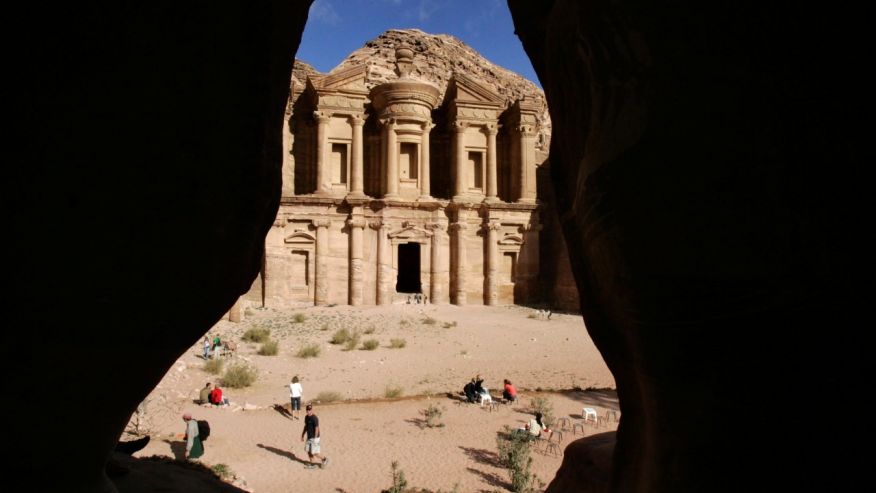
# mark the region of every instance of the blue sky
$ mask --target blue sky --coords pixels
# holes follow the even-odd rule
[[[432,34],[450,34],[460,39],[492,62],[522,75],[540,86],[539,82],[518,38],[514,34],[513,23],[505,0],[316,0],[312,6],[297,57],[309,63],[322,73],[332,69],[350,53],[362,47],[364,43],[390,28],[417,28]]]

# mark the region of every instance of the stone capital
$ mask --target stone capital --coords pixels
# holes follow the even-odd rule
[[[397,118],[385,117],[380,119],[379,118],[379,123],[383,126],[388,126],[391,128],[396,124]]]
[[[436,232],[444,231],[445,225],[439,222],[431,222],[425,224],[425,228],[431,231]]]
[[[523,232],[533,231],[536,232],[540,231],[543,229],[543,225],[538,223],[527,223],[529,224],[521,225],[520,227],[520,231]]]
[[[316,219],[312,221],[313,226],[317,228],[326,228],[330,227],[331,223],[331,219]]]
[[[327,123],[331,120],[332,113],[324,111],[314,111],[313,114],[315,120],[319,123]]]
[[[351,219],[347,219],[346,224],[351,228],[363,228],[365,227],[367,223],[364,219],[360,218],[349,218]]]
[[[451,123],[451,129],[455,132],[462,133],[466,130],[469,125],[469,123],[468,122],[460,121],[455,121]]]
[[[494,230],[498,230],[502,227],[500,222],[490,221],[492,222],[484,223],[482,227],[486,231]]]
[[[484,125],[484,128],[485,132],[488,136],[492,136],[497,134],[498,132],[499,125],[491,123]]]
[[[366,118],[364,114],[352,114],[354,115],[350,115],[350,122],[352,126],[363,126],[365,122]]]
[[[534,125],[520,124],[515,126],[515,130],[525,137],[531,137],[536,135],[535,129]]]
[[[381,220],[376,220],[374,221],[370,221],[368,224],[370,228],[379,231],[385,227],[388,227],[388,224]]]
[[[435,126],[435,124],[429,121],[426,121],[422,123],[424,132],[430,132]]]
[[[464,223],[457,222],[450,225],[450,231],[455,232],[460,232],[464,231],[468,229],[468,224]]]

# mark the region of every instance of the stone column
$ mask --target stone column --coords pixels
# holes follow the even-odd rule
[[[490,201],[494,201],[498,200],[497,193],[498,188],[497,181],[497,157],[496,144],[497,126],[494,124],[489,124],[486,126],[487,138],[487,175],[486,200]]]
[[[539,251],[540,239],[540,232],[544,226],[533,221],[521,228],[523,235],[524,242],[522,248],[526,252],[525,259],[522,255],[518,259],[518,271],[517,282],[522,282],[524,288],[521,290],[523,297],[522,303],[541,301],[534,296],[537,292],[538,287],[537,283],[540,267],[539,263],[540,255]]]
[[[452,302],[457,305],[465,305],[467,300],[466,298],[467,258],[466,251],[465,232],[468,226],[464,221],[464,217],[460,217],[457,222],[451,225],[450,228],[453,235],[453,244],[456,260],[455,269],[452,274],[453,280]]]
[[[448,262],[447,256],[448,252],[443,248],[444,228],[444,224],[440,223],[427,223],[426,228],[432,231],[431,246],[430,300],[432,304],[446,304],[447,300],[448,272],[447,266]]]
[[[391,295],[389,292],[389,286],[391,274],[391,246],[388,239],[387,234],[388,225],[381,221],[375,221],[370,223],[370,227],[378,233],[377,246],[376,304],[381,305],[391,304]]]
[[[520,188],[519,193],[519,202],[534,203],[536,199],[534,177],[535,155],[534,139],[536,134],[532,125],[518,125],[519,136],[520,158],[518,171]]]
[[[420,190],[421,198],[431,198],[430,183],[430,132],[434,125],[430,122],[425,122],[423,125],[423,131],[420,150],[420,161],[421,165],[420,170]]]
[[[313,221],[313,224],[316,229],[316,241],[315,290],[314,304],[317,306],[328,304],[329,281],[328,274],[328,265],[329,235],[328,229],[331,223],[330,219],[318,219]]]
[[[332,115],[321,111],[317,111],[313,113],[317,123],[317,136],[316,157],[317,173],[316,194],[325,195],[331,193],[331,176],[326,156],[327,150],[327,127]]]
[[[230,309],[228,313],[229,317],[229,321],[237,323],[241,322],[242,318],[241,313],[241,302],[239,297]]]
[[[395,119],[387,119],[385,124],[387,129],[386,148],[386,189],[385,198],[397,198],[399,182],[398,173],[398,153],[397,136],[395,130]]]
[[[497,232],[501,226],[499,222],[492,222],[485,224],[487,247],[487,257],[484,262],[485,274],[484,304],[490,306],[494,306],[498,304],[498,279],[499,261]]]
[[[467,160],[465,150],[464,134],[468,124],[461,122],[453,122],[453,138],[455,149],[454,168],[454,199],[460,199],[466,194],[467,190],[465,167]]]
[[[363,127],[365,120],[363,115],[354,115],[351,118],[353,132],[352,137],[352,149],[351,184],[350,190],[352,195],[359,196],[364,196],[364,182],[363,177],[364,173],[363,162]]]
[[[360,217],[347,219],[347,224],[350,235],[350,253],[348,299],[349,304],[353,306],[359,306],[363,304],[363,284],[364,280],[363,263],[363,231],[366,224],[365,220]]]
[[[289,116],[287,115],[284,120],[283,127],[283,141],[282,178],[282,197],[289,197],[295,195],[295,162],[293,150],[294,144],[294,136],[289,125]]]

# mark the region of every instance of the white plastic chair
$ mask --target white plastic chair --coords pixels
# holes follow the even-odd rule
[[[585,422],[592,420],[594,426],[598,426],[598,416],[597,412],[594,408],[584,407],[581,414]]]
[[[484,387],[484,392],[480,394],[480,404],[482,408],[485,403],[489,403],[491,406],[492,404],[492,398],[487,388]]]

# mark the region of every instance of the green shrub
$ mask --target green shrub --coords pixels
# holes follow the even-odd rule
[[[221,463],[213,465],[210,469],[218,476],[222,479],[225,480],[233,477],[234,475],[229,466],[225,464]]]
[[[391,339],[389,348],[404,348],[406,345],[406,339],[400,339],[396,338]]]
[[[245,332],[242,338],[244,341],[260,343],[267,341],[270,337],[270,330],[266,328],[260,327],[255,327],[250,329]]]
[[[358,346],[360,339],[360,335],[358,332],[354,332],[346,342],[344,346],[344,350],[349,351],[353,350]]]
[[[385,386],[385,392],[384,394],[386,398],[395,398],[400,397],[403,393],[403,388],[400,386],[390,385]]]
[[[364,341],[362,345],[362,349],[365,350],[374,350],[379,347],[379,341],[376,339],[369,339],[365,341]]]
[[[552,428],[556,420],[554,414],[552,403],[547,398],[541,397],[537,397],[531,400],[530,405],[533,413],[540,412],[542,415],[542,421],[548,428]]]
[[[321,353],[321,349],[319,345],[315,344],[310,344],[302,347],[297,353],[297,357],[302,358],[318,357]]]
[[[437,320],[433,318],[429,317],[427,317],[422,320],[423,325],[424,324],[429,325],[433,325],[437,323]]]
[[[542,482],[531,472],[532,459],[530,455],[532,442],[528,433],[513,431],[505,424],[504,431],[497,436],[497,445],[499,460],[502,465],[508,469],[512,485],[512,490],[516,493],[528,493],[535,492]]]
[[[343,328],[336,331],[332,336],[329,342],[332,344],[343,344],[347,342],[351,338],[351,334],[347,328]]]
[[[339,392],[329,391],[325,391],[320,393],[316,396],[316,400],[321,403],[329,403],[343,400],[343,396]]]
[[[295,313],[292,317],[292,322],[297,324],[298,323],[302,323],[306,321],[307,320],[307,316],[305,314],[301,313]]]
[[[387,490],[383,490],[387,493],[405,493],[407,490],[407,481],[404,472],[400,469],[397,461],[393,461],[391,465],[392,471],[392,477],[393,485]]]
[[[278,354],[278,342],[274,340],[269,339],[263,343],[261,347],[258,352],[259,355],[268,356],[273,356]]]
[[[435,404],[430,404],[428,408],[421,411],[425,418],[426,422],[426,426],[431,428],[436,427],[443,427],[445,424],[438,422],[443,415],[443,409],[439,406]]]
[[[224,364],[224,360],[215,358],[207,361],[204,365],[203,369],[207,372],[211,374],[217,375],[217,374],[221,373]]]
[[[222,378],[223,385],[232,388],[242,388],[247,387],[253,384],[257,378],[257,369],[238,363],[228,368]]]

